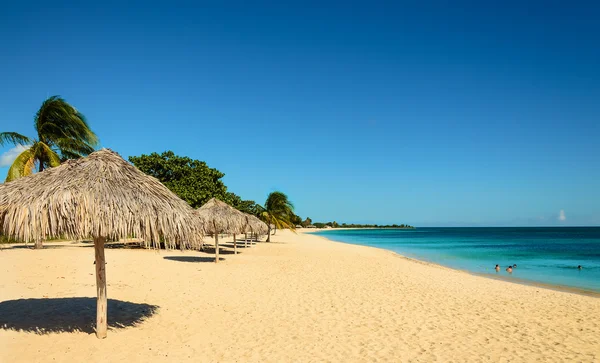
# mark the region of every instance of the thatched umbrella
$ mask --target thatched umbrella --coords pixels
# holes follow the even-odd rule
[[[239,233],[243,233],[246,223],[246,219],[244,214],[231,206],[215,198],[212,198],[200,208],[196,210],[197,215],[204,221],[204,231],[208,234],[212,233],[215,237],[215,253],[216,255],[215,262],[218,262],[219,258],[219,244],[218,237],[219,233],[230,233],[234,234],[234,249],[237,254],[237,243],[235,240],[235,234]]]
[[[266,234],[268,230],[268,227],[266,223],[260,220],[260,219],[253,215],[248,214],[248,223],[252,231],[257,234],[262,235]]]
[[[145,247],[159,248],[163,240],[167,248],[201,247],[203,226],[191,207],[154,178],[146,175],[124,160],[116,153],[106,148],[84,158],[68,161],[57,167],[4,184],[0,190],[0,231],[9,236],[26,242],[37,241],[61,235],[73,239],[94,238],[97,293],[97,321],[96,334],[100,339],[107,336],[107,307],[104,244],[107,238],[115,240],[131,236],[143,238]]]
[[[258,235],[263,235],[267,233],[268,233],[268,227],[265,223],[255,216],[253,215],[244,213],[246,217],[246,225],[245,232],[249,231],[255,234],[258,239]],[[246,238],[246,242],[244,243],[247,243],[247,235]]]

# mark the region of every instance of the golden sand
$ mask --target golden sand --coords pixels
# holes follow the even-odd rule
[[[223,261],[214,265],[211,255],[199,252],[159,252],[136,249],[110,249],[106,251],[110,326],[107,340],[97,340],[92,330],[95,320],[95,285],[93,248],[63,243],[40,250],[6,247],[0,251],[0,362],[151,362],[172,361],[217,362],[364,362],[368,361],[471,362],[579,361],[592,362],[600,360],[600,298],[499,281],[406,259],[385,250],[338,243],[308,234],[278,231],[271,243],[261,243],[236,255],[222,254]]]

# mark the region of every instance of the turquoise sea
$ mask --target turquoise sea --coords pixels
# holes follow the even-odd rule
[[[502,277],[523,282],[534,282],[600,292],[600,227],[575,227],[539,228],[419,228],[411,230],[389,229],[327,230],[315,233],[331,240],[381,248],[393,251],[405,256],[475,273]],[[511,275],[505,271],[506,267],[517,264]],[[499,273],[494,270],[496,263],[502,267]],[[583,266],[580,271],[578,265]]]

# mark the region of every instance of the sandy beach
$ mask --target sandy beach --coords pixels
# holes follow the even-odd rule
[[[240,254],[222,253],[222,261],[216,265],[209,253],[115,248],[106,250],[109,309],[108,339],[99,340],[94,336],[96,291],[93,248],[85,244],[54,243],[41,251],[4,245],[0,251],[0,362],[7,362],[160,361],[227,362],[365,362],[370,361],[461,362],[486,361],[497,362],[562,361],[595,362],[600,360],[600,298],[495,280],[407,259],[384,250],[332,242],[312,234],[278,231],[271,242],[240,249]]]

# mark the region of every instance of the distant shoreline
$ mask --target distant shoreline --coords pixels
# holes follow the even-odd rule
[[[310,228],[305,227],[301,228],[296,228],[296,230],[300,230],[309,232],[312,231],[325,231],[346,230],[356,230],[377,229],[387,229],[408,230],[415,230],[419,228],[415,227],[408,228],[392,227],[348,227],[326,228]]]

